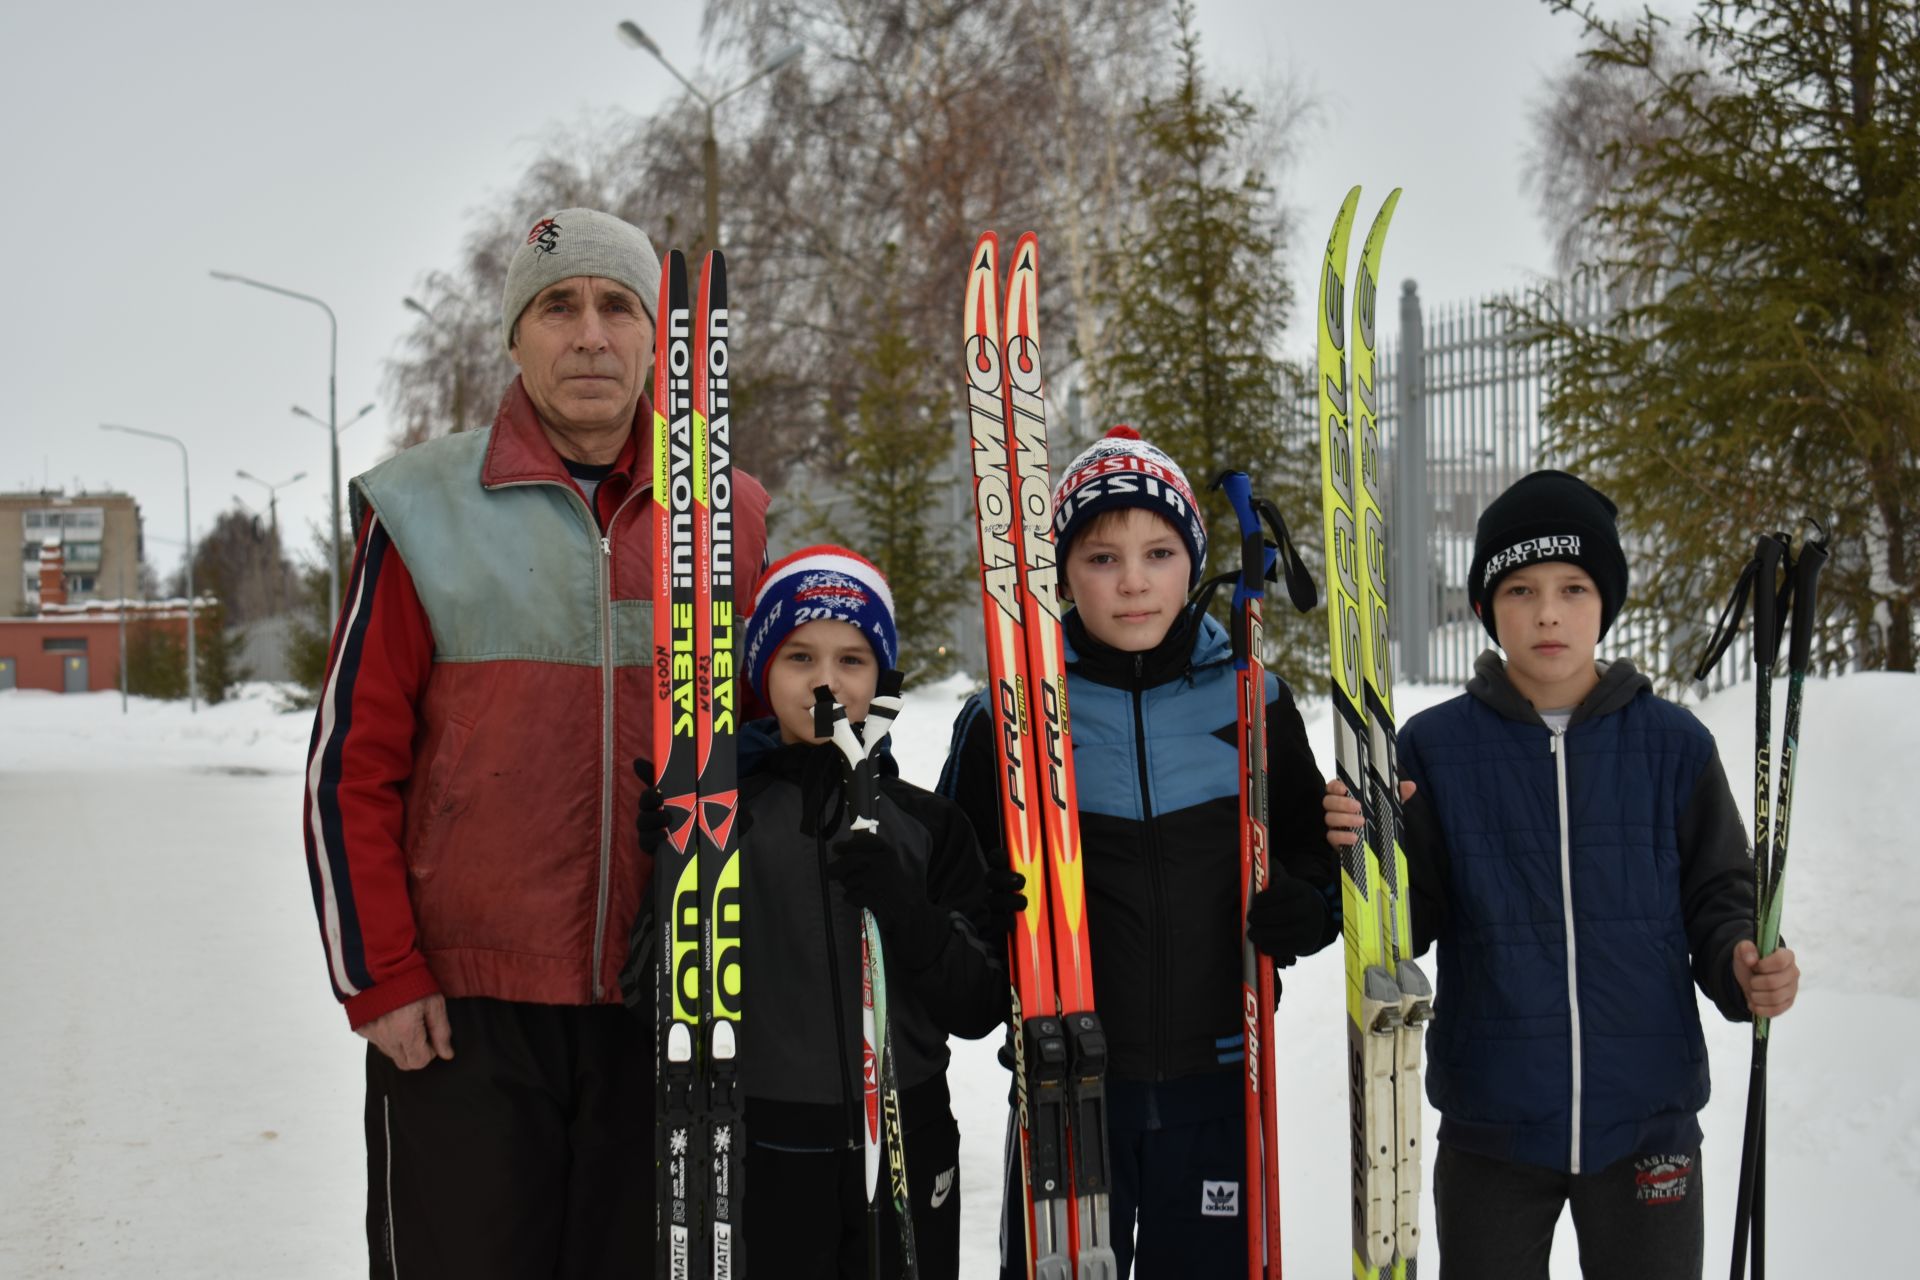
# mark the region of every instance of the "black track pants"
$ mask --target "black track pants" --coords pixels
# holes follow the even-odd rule
[[[1118,1280],[1239,1280],[1247,1275],[1246,1221],[1242,1215],[1245,1154],[1240,1074],[1235,1070],[1152,1084],[1115,1080],[1107,1082],[1112,1183],[1110,1221]],[[1009,1132],[1002,1228],[1002,1280],[1025,1280],[1025,1206],[1016,1133]]]
[[[784,1280],[866,1280],[869,1251],[863,1149],[789,1149],[752,1139],[752,1104],[748,1112],[749,1141],[746,1172],[746,1271],[753,1276],[777,1276]],[[958,1184],[958,1128],[950,1113],[943,1113],[906,1132],[907,1173],[921,1280],[957,1280],[959,1273],[960,1188]],[[883,1276],[903,1275],[897,1223],[889,1208],[882,1213]],[[884,1164],[880,1173],[880,1192],[886,1196],[887,1176]]]
[[[1703,1263],[1704,1231],[1699,1148],[1681,1154],[1644,1154],[1628,1157],[1596,1173],[1577,1175],[1475,1155],[1442,1143],[1436,1158],[1434,1194],[1441,1280],[1547,1280],[1549,1251],[1563,1206],[1571,1206],[1585,1280],[1700,1280]]]
[[[449,999],[447,1003],[455,1057],[415,1071],[399,1071],[380,1051],[369,1046],[365,1121],[368,1157],[367,1228],[371,1275],[379,1280],[577,1278],[651,1277],[654,1244],[653,1063],[648,1030],[622,1008],[544,1006],[479,999]]]

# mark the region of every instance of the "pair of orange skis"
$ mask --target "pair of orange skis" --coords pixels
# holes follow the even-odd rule
[[[1105,1096],[1106,1041],[1094,1009],[1076,792],[1070,739],[1041,357],[1037,237],[1028,232],[1015,243],[1002,296],[997,235],[982,234],[969,261],[964,311],[964,362],[989,673],[1004,840],[1011,869],[1025,876],[1028,902],[1011,935],[1016,1106],[1027,1219],[1029,1280],[1110,1280],[1117,1272],[1109,1218],[1111,1183]],[[1247,1062],[1249,1149],[1246,1205],[1251,1276],[1279,1277],[1277,1161],[1272,1142],[1271,965],[1261,958],[1249,971],[1266,973],[1265,996],[1248,995],[1249,1014]],[[1264,847],[1264,802],[1243,808],[1259,830],[1243,829],[1243,853]],[[1263,738],[1255,738],[1254,761],[1264,762]]]

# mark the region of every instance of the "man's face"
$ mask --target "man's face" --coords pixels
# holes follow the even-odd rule
[[[518,319],[511,355],[519,367],[525,388],[541,418],[551,427],[567,434],[597,434],[624,429],[631,423],[642,392],[653,351],[654,328],[635,293],[623,285],[600,277],[573,277],[555,283],[537,293]]]

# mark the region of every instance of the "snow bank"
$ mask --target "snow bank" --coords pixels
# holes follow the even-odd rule
[[[0,1069],[10,1086],[0,1093],[0,1275],[337,1277],[362,1271],[361,1042],[350,1034],[329,993],[300,849],[297,814],[310,717],[279,713],[269,688],[250,685],[236,700],[189,715],[185,704],[134,700],[123,717],[117,694],[0,693],[0,960]],[[1920,1192],[1920,1082],[1900,1066],[1920,1056],[1920,963],[1904,937],[1920,906],[1904,843],[1920,820],[1908,773],[1920,730],[1920,678],[1859,675],[1808,684],[1785,928],[1806,972],[1801,1003],[1780,1025],[1771,1054],[1770,1257],[1780,1275],[1826,1275],[1879,1262],[1889,1228]],[[1336,948],[1287,971],[1277,1027],[1286,1266],[1293,1275],[1343,1274],[1346,1246],[1342,977]],[[1006,1085],[990,1041],[956,1045],[953,1083],[963,1136],[964,1276],[992,1274]],[[1747,1033],[1705,1010],[1717,1089],[1704,1121],[1709,1275],[1725,1267],[1747,1068]],[[908,778],[932,785],[965,687],[958,679],[910,695],[895,750]],[[1743,811],[1750,805],[1752,689],[1735,688],[1697,708],[1717,739]],[[1328,708],[1307,707],[1310,735],[1325,764],[1331,753]],[[1409,687],[1398,698],[1402,719],[1453,691]],[[1553,1274],[1577,1276],[1577,1258],[1564,1223]]]

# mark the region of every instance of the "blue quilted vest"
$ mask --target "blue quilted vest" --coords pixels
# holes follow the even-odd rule
[[[1428,1098],[1442,1115],[1439,1140],[1482,1155],[1571,1172],[1596,1172],[1630,1153],[1691,1147],[1701,1139],[1696,1115],[1709,1098],[1708,1064],[1690,969],[1683,908],[1678,824],[1715,749],[1710,735],[1690,713],[1662,699],[1626,663],[1615,663],[1563,733],[1551,731],[1506,681],[1502,670],[1483,659],[1481,675],[1465,694],[1413,717],[1399,732],[1399,757],[1404,776],[1420,784],[1439,822],[1450,861],[1448,925],[1440,938],[1435,1018],[1428,1034]]]

